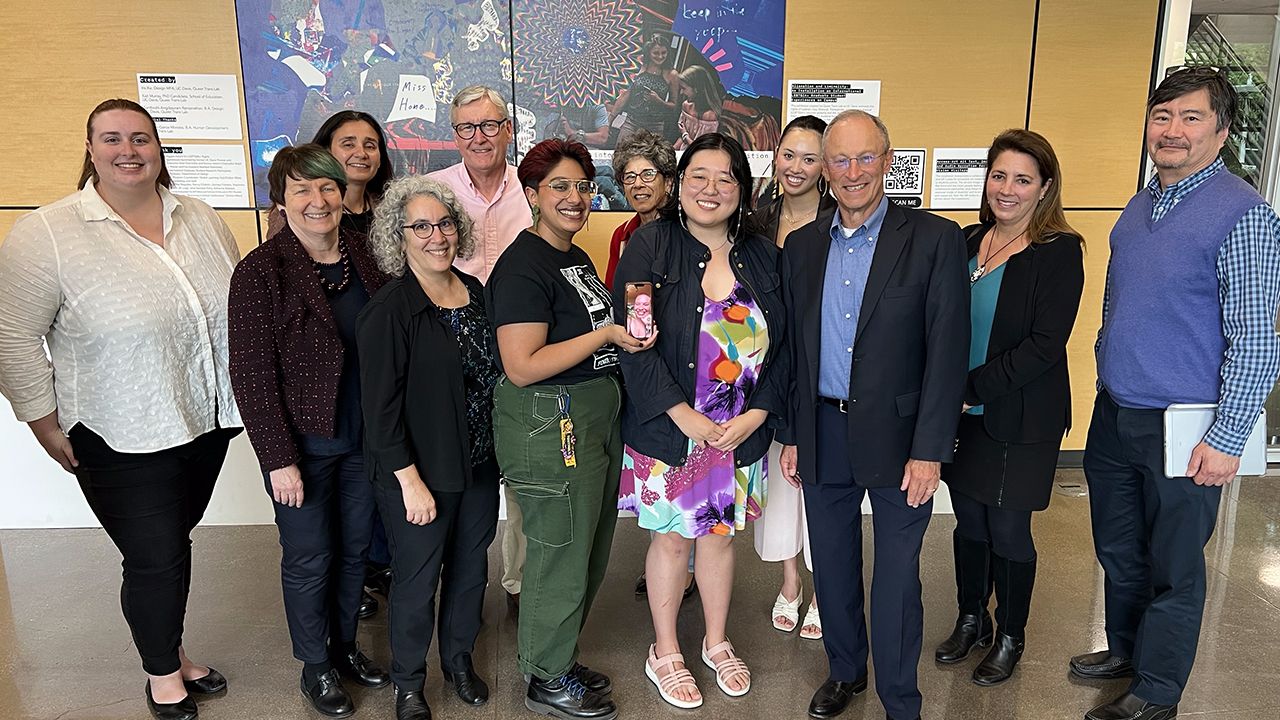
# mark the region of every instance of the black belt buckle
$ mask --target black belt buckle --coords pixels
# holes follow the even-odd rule
[[[837,407],[842,414],[848,414],[848,401],[843,399],[838,399],[822,396],[821,399],[823,402],[831,405]]]

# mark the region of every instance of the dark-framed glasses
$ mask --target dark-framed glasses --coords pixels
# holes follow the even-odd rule
[[[854,158],[840,157],[825,161],[828,168],[835,172],[845,172],[855,162],[864,168],[870,166],[889,152],[887,150],[879,154],[865,154]]]
[[[706,189],[710,184],[714,183],[714,187],[717,193],[726,194],[736,190],[739,186],[738,181],[730,175],[724,174],[713,176],[712,174],[701,171],[693,171],[682,174],[682,182],[693,192],[700,192]]]
[[[595,195],[598,189],[597,183],[586,180],[573,181],[562,178],[557,178],[540,186],[549,188],[554,193],[560,196],[567,196],[571,189],[576,189],[580,195]]]
[[[453,126],[455,133],[461,138],[467,140],[474,138],[477,128],[486,137],[492,138],[497,135],[503,124],[508,121],[504,119],[502,120],[486,120],[479,123],[459,123]]]
[[[402,226],[403,229],[411,229],[418,238],[424,240],[431,239],[437,227],[444,236],[452,236],[456,234],[458,229],[457,223],[451,218],[447,217],[436,223],[432,223],[427,221],[418,221],[412,224]]]
[[[660,174],[656,169],[649,168],[638,172],[626,172],[621,175],[620,182],[625,186],[633,185],[638,180],[648,183],[652,183]]]

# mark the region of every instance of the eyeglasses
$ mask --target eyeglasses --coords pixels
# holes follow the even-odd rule
[[[626,172],[620,178],[620,182],[625,186],[633,185],[638,179],[646,183],[650,183],[654,181],[660,173],[656,169],[650,168],[639,172]]]
[[[695,171],[690,173],[682,174],[682,181],[693,193],[702,192],[713,182],[713,178],[706,172]],[[739,185],[737,180],[727,175],[720,175],[714,178],[714,186],[716,192],[720,194],[727,194],[737,189]]]
[[[458,229],[457,224],[452,218],[446,217],[436,223],[432,223],[427,221],[419,221],[410,225],[402,226],[402,229],[412,229],[415,235],[420,239],[426,240],[431,238],[437,227],[444,236],[451,236],[456,234]]]
[[[576,189],[580,195],[595,195],[598,189],[597,183],[586,180],[572,181],[562,178],[558,178],[539,186],[549,188],[554,193],[560,196],[568,196],[571,188]]]
[[[887,150],[879,154],[867,154],[852,158],[842,157],[825,161],[828,168],[835,172],[845,172],[851,165],[855,161],[863,167],[868,167],[887,154]]]
[[[485,137],[491,138],[497,135],[502,126],[508,120],[505,119],[501,120],[486,120],[479,123],[460,123],[453,126],[455,132],[459,138],[466,140],[474,138],[477,128],[482,132]]]
[[[1208,75],[1225,74],[1226,68],[1210,65],[1182,65],[1165,69],[1165,76],[1166,78],[1175,73],[1189,70],[1189,74],[1196,75]]]

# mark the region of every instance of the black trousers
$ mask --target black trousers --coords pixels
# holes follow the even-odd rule
[[[407,522],[402,492],[393,475],[373,480],[379,510],[387,531],[391,554],[392,582],[389,599],[388,634],[393,657],[390,674],[397,688],[409,692],[422,691],[426,677],[426,659],[436,621],[435,593],[440,586],[439,629],[439,653],[444,673],[464,671],[481,626],[481,615],[487,579],[487,551],[495,536],[499,509],[499,473],[497,463],[491,460],[473,467],[473,484],[463,492],[433,492],[438,516],[430,523],[420,526]]]
[[[1132,659],[1136,674],[1129,691],[1142,699],[1159,705],[1178,704],[1196,655],[1206,593],[1206,566],[1203,551],[1215,528],[1222,487],[1203,487],[1186,478],[1166,478],[1163,473],[1163,411],[1121,408],[1103,390],[1096,399],[1084,457],[1084,469],[1089,488],[1092,525],[1096,554],[1105,572],[1106,632],[1111,653]]]
[[[818,407],[817,478],[805,478],[803,490],[808,521],[815,587],[824,627],[823,640],[828,655],[831,680],[853,682],[867,672],[868,652],[874,657],[876,691],[890,718],[915,718],[920,714],[922,699],[916,678],[922,642],[923,612],[919,563],[923,537],[931,519],[932,499],[914,509],[906,503],[906,494],[897,487],[864,488],[856,484],[849,469],[847,416],[825,402]],[[870,601],[870,647],[864,610],[862,527],[861,503],[868,493],[873,506],[874,562]]]
[[[372,533],[374,502],[372,486],[365,474],[362,450],[357,449],[344,455],[312,457],[304,455],[298,464],[304,487],[303,504],[296,508],[273,503],[282,548],[281,573],[284,605],[295,657],[305,663],[321,663],[329,660],[329,641],[335,645],[354,641],[357,629],[357,615],[362,598],[366,559]],[[265,474],[267,491],[271,493],[269,474]]]
[[[956,532],[967,539],[989,543],[995,555],[1017,562],[1026,562],[1037,558],[1031,530],[1032,511],[1010,510],[987,505],[959,491],[951,491],[950,496],[957,523]]]
[[[122,609],[147,674],[168,676],[181,668],[178,649],[182,642],[185,612],[191,583],[191,530],[199,523],[207,507],[232,438],[240,432],[240,428],[212,430],[181,446],[151,453],[120,453],[109,447],[103,438],[79,423],[68,434],[80,466],[74,471],[88,504],[123,557]]]

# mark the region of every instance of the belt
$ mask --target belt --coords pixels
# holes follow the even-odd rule
[[[821,402],[835,407],[842,413],[847,414],[848,410],[849,401],[840,399],[831,398],[823,396],[818,397]]]

